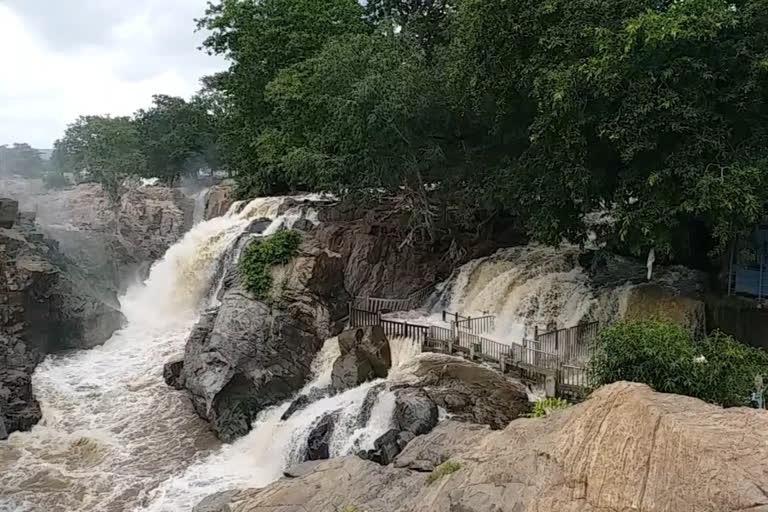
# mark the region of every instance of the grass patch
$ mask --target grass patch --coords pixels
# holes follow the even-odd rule
[[[558,398],[545,398],[537,401],[534,406],[532,412],[526,415],[528,417],[535,418],[545,417],[555,410],[565,409],[571,405],[567,400]]]
[[[449,460],[434,469],[426,478],[426,484],[429,485],[444,477],[457,471],[462,467],[458,462],[451,461]]]
[[[240,264],[240,270],[246,289],[253,294],[258,300],[264,300],[268,298],[272,285],[271,271],[274,266],[287,264],[296,254],[301,241],[301,234],[295,231],[281,231],[265,239],[258,239],[251,242],[246,248]]]

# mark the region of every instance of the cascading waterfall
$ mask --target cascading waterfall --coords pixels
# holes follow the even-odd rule
[[[205,188],[193,196],[194,201],[193,218],[193,225],[196,225],[203,221],[205,216],[205,211],[207,206],[208,198],[210,194],[210,188]]]
[[[286,222],[277,213],[286,198],[262,198],[232,209],[226,216],[199,223],[154,265],[146,282],[132,287],[120,301],[128,323],[101,347],[47,358],[33,375],[33,385],[43,412],[43,419],[31,432],[14,434],[7,442],[0,443],[0,512],[126,511],[138,507],[148,498],[148,494],[180,469],[217,448],[219,444],[203,421],[197,418],[185,394],[169,389],[162,380],[162,363],[181,356],[187,336],[205,300],[221,256],[255,219],[268,218],[280,226]],[[172,506],[169,511],[184,510]]]
[[[500,341],[520,343],[524,336],[531,334],[534,327],[544,330],[553,327],[561,328],[575,325],[590,314],[596,300],[588,284],[588,277],[576,262],[577,249],[568,247],[558,249],[534,245],[501,250],[492,256],[472,261],[462,267],[454,278],[452,286],[447,287],[439,303],[434,307],[433,314],[443,309],[474,317],[490,314],[496,316],[496,329],[490,336]]]

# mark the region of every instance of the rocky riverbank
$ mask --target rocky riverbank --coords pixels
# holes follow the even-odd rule
[[[0,228],[0,339],[0,434],[6,435],[18,430],[26,430],[36,423],[41,413],[31,389],[31,373],[45,355],[75,348],[89,348],[104,342],[121,324],[123,319],[114,290],[100,285],[100,281],[78,267],[59,250],[58,245],[36,229],[32,214],[13,215],[14,221],[10,228]],[[17,209],[17,202],[2,198],[2,209]]]
[[[768,505],[764,482],[768,481],[768,414],[750,409],[724,410],[692,398],[655,393],[642,384],[617,383],[595,392],[587,402],[541,419],[518,419],[497,433],[481,427],[451,422],[443,423],[432,432],[414,439],[391,465],[383,466],[352,456],[291,468],[283,479],[261,489],[230,491],[207,498],[193,510],[197,512],[296,512],[334,510],[378,512],[440,512],[450,510],[466,512],[531,512],[540,510],[586,512],[633,509],[648,512],[766,510]]]

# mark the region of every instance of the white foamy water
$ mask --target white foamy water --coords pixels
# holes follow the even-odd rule
[[[153,493],[145,510],[152,512],[166,512],[178,510],[189,510],[203,498],[214,493],[230,489],[260,487],[278,479],[289,466],[302,461],[309,434],[318,422],[328,414],[337,414],[329,444],[330,457],[349,455],[373,448],[373,442],[390,428],[395,404],[394,394],[387,390],[385,381],[380,380],[367,383],[337,395],[317,400],[284,421],[280,420],[291,402],[262,412],[258,417],[251,433],[205,458],[165,482]],[[312,366],[313,378],[300,393],[326,388],[330,383],[333,364],[339,354],[338,339],[330,338],[316,357]],[[367,396],[383,387],[376,396],[367,418],[362,414]]]
[[[568,251],[535,245],[501,250],[493,256],[472,261],[462,267],[448,293],[449,299],[436,309],[443,307],[452,312],[458,312],[462,315],[476,317],[490,314],[496,317],[494,332],[483,335],[505,343],[520,343],[526,335],[532,336],[534,327],[545,330],[555,326],[560,328],[575,326],[586,316],[596,301],[588,285],[588,278],[581,268],[574,264]]]
[[[149,503],[149,497],[161,483],[219,446],[206,424],[196,416],[186,396],[166,386],[162,379],[163,364],[182,355],[185,341],[211,286],[218,260],[254,219],[266,217],[283,226],[284,220],[276,215],[285,198],[265,198],[252,201],[241,210],[233,209],[226,216],[198,224],[153,267],[146,282],[131,288],[120,302],[128,323],[100,348],[47,358],[32,376],[34,389],[43,411],[43,420],[30,432],[13,434],[7,442],[0,443],[0,512],[106,512],[131,510]],[[171,506],[168,511],[186,510]]]

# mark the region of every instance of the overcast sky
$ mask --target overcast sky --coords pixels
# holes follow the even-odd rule
[[[127,115],[150,104],[152,95],[158,93],[188,97],[199,89],[199,77],[225,68],[225,63],[198,50],[203,34],[196,33],[194,20],[204,12],[205,0],[0,0],[0,54],[2,65],[0,76],[0,144],[27,142],[38,148],[50,148],[68,124],[80,115],[95,114]]]

